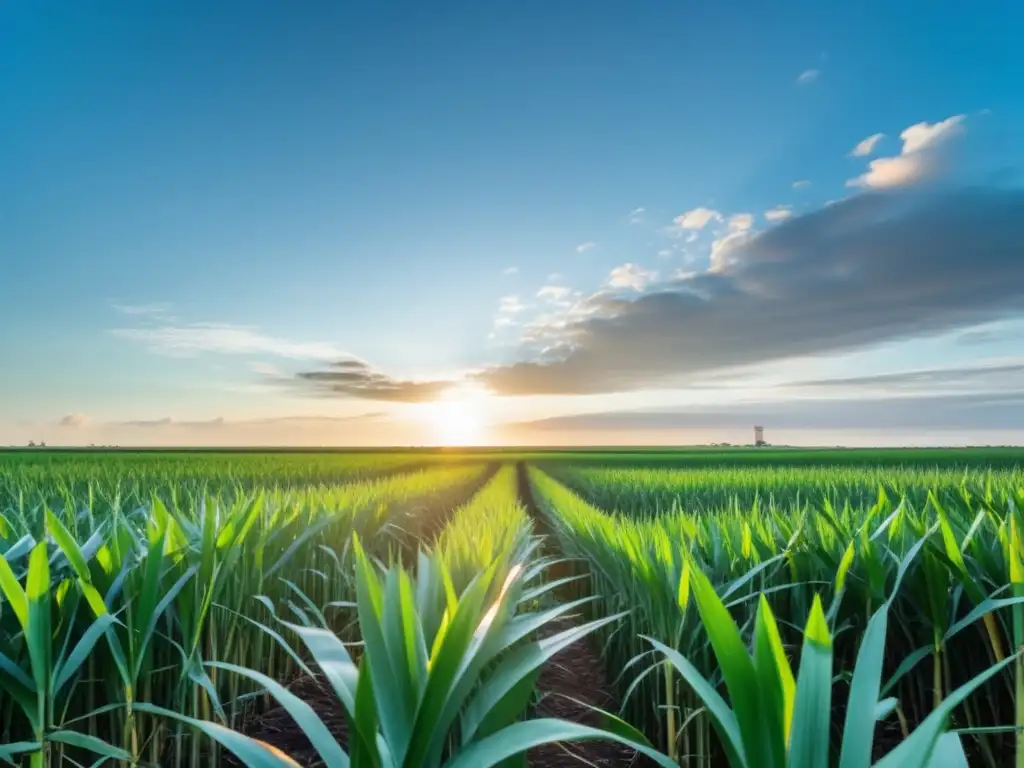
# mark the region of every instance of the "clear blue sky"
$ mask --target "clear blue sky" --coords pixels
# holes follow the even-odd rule
[[[316,432],[315,442],[362,440],[360,430],[414,417],[434,395],[430,385],[468,377],[498,398],[481,406],[485,421],[533,420],[642,407],[691,408],[794,399],[793,382],[816,382],[799,392],[853,399],[892,394],[886,384],[820,385],[819,379],[971,368],[972,388],[921,383],[908,396],[1007,394],[988,369],[1019,363],[1021,297],[1009,289],[992,304],[981,297],[1019,277],[1022,247],[1015,228],[1024,136],[1024,5],[1007,2],[596,3],[68,2],[5,3],[0,10],[0,361],[0,442],[44,434],[59,442],[172,440],[131,431],[124,421],[226,421],[196,437],[181,423],[173,439],[230,441],[232,426],[296,416],[347,419],[345,436]],[[851,286],[835,300],[856,319],[827,330],[834,345],[801,330],[821,323],[820,309],[783,322],[793,302],[824,289],[800,281],[819,264],[818,251],[838,260],[832,272],[899,287],[872,304]],[[850,207],[878,193],[888,207],[870,222],[907,221],[883,239],[898,245],[882,267],[843,254],[873,248],[871,236],[848,244]],[[925,233],[967,211],[942,237],[934,288],[925,296],[894,264],[930,273]],[[955,310],[937,309],[973,258],[988,279]],[[679,295],[704,297],[706,313],[675,307],[664,318],[652,312]],[[706,290],[724,272],[746,304]],[[766,343],[755,333],[762,317],[788,342]],[[792,269],[764,278],[761,267],[780,255]],[[731,371],[734,396],[705,385]],[[350,354],[359,376],[330,377]],[[855,145],[879,133],[869,152],[851,157]],[[896,315],[909,296],[913,317]],[[754,323],[731,326],[716,313]],[[864,315],[887,315],[873,328]]]

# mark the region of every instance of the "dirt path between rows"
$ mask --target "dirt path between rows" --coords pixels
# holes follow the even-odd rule
[[[603,662],[589,638],[585,638],[560,652],[545,665],[538,680],[537,691],[541,698],[533,716],[554,717],[594,727],[600,727],[600,717],[589,708],[594,706],[614,713],[618,708]],[[527,755],[531,768],[577,768],[588,763],[603,768],[646,765],[648,760],[625,746],[605,741],[591,741],[573,744],[555,744],[533,749]],[[520,462],[517,468],[520,499],[533,519],[536,533],[547,534],[548,529],[535,503],[524,463]],[[544,628],[541,636],[553,635],[573,625],[580,617],[567,617]]]
[[[591,642],[584,639],[561,651],[543,667],[537,683],[538,703],[531,713],[531,717],[554,717],[594,727],[600,727],[600,718],[589,707],[596,707],[614,712],[618,708],[602,660]],[[630,749],[612,742],[591,741],[572,744],[554,744],[530,750],[527,755],[530,768],[579,768],[588,764],[600,768],[640,768],[650,763]],[[306,737],[282,707],[275,706],[262,713],[252,713],[241,725],[241,731],[281,750],[302,766],[321,766],[322,762]],[[347,744],[347,724],[344,712],[333,690],[323,680],[300,677],[288,687],[294,694],[310,705],[340,743]],[[544,522],[538,513],[527,478],[525,464],[518,465],[519,496],[532,518],[537,532],[546,533]],[[582,617],[568,616],[543,628],[540,637],[553,635],[574,625]],[[235,766],[241,764],[227,753],[221,764]]]

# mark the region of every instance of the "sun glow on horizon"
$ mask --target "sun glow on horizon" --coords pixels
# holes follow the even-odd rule
[[[421,404],[423,419],[429,426],[433,440],[437,445],[448,446],[469,446],[487,443],[488,426],[485,416],[485,395],[476,389],[459,388],[451,391],[437,401]]]

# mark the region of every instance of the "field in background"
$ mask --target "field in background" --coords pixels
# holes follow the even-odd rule
[[[711,689],[735,699],[737,680],[721,662],[723,637],[708,629],[708,614],[719,600],[749,647],[770,606],[781,648],[795,675],[808,652],[806,626],[815,609],[822,612],[836,683],[828,687],[825,745],[846,755],[848,731],[880,756],[907,743],[926,761],[937,743],[910,736],[933,713],[959,732],[971,765],[1012,765],[1024,701],[1024,669],[1011,662],[1024,637],[1024,557],[1024,448],[788,450],[768,447],[637,450],[144,451],[28,450],[0,453],[0,692],[1,756],[37,765],[90,764],[100,757],[128,764],[199,766],[222,760],[226,736],[199,725],[208,722],[274,742],[264,725],[281,700],[273,681],[294,685],[318,672],[321,630],[352,644],[349,674],[358,675],[368,616],[378,609],[386,636],[388,608],[406,578],[414,600],[395,621],[419,628],[397,641],[378,644],[415,668],[390,688],[375,670],[378,697],[411,701],[406,729],[387,730],[387,705],[377,713],[384,741],[402,740],[405,765],[439,766],[466,754],[528,713],[550,712],[593,725],[584,709],[553,709],[549,665],[567,652],[594,668],[576,671],[657,749],[682,765],[723,765],[730,752],[691,678],[651,641],[682,654]],[[456,602],[479,588],[480,608],[503,606],[478,626],[499,648],[472,690],[453,685],[451,719],[430,726],[450,736],[436,744],[416,741],[418,711],[435,654],[443,654]],[[324,732],[289,708],[278,746],[305,761],[325,755],[327,734],[354,749],[343,712]],[[867,731],[849,678],[882,611],[888,621]],[[791,750],[792,690],[770,704],[782,713],[744,735],[747,753]],[[473,690],[502,689],[500,637],[508,641],[522,677],[493,701]],[[378,599],[367,599],[372,570],[391,565]],[[307,699],[334,698],[334,689],[298,687]],[[548,765],[549,752],[533,751],[531,764]],[[620,759],[602,752],[582,751],[592,761]],[[958,689],[969,684],[981,688],[959,701]],[[979,678],[1000,662],[1007,665],[985,682]],[[596,691],[558,690],[563,699]]]

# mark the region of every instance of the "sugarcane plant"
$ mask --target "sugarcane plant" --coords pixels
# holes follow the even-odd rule
[[[137,706],[140,702],[230,726],[237,725],[248,693],[237,677],[204,662],[226,661],[288,680],[300,661],[267,638],[251,617],[260,615],[254,594],[286,605],[295,593],[310,594],[321,604],[347,596],[352,570],[328,543],[345,543],[356,529],[384,550],[395,543],[388,530],[435,502],[447,508],[483,478],[483,464],[425,470],[391,478],[302,491],[194,497],[169,491],[170,505],[155,494],[140,505],[137,491],[105,508],[90,494],[84,506],[69,498],[60,510],[36,504],[18,489],[14,505],[0,510],[0,762],[18,760],[35,768],[109,761],[121,765],[201,766],[218,759],[207,742]]]
[[[739,628],[708,578],[697,570],[691,576],[691,589],[703,624],[723,674],[731,705],[688,659],[674,649],[654,639],[648,640],[702,700],[711,718],[729,765],[733,768],[827,768],[831,764],[830,747],[833,743],[830,731],[833,678],[833,639],[820,598],[815,597],[804,631],[798,673],[794,675],[767,597],[761,594],[754,623],[752,652],[748,652]],[[958,734],[946,731],[951,714],[971,693],[1016,660],[1017,654],[997,663],[948,694],[916,728],[883,757],[872,764],[875,724],[896,711],[899,702],[893,697],[881,698],[884,654],[891,596],[873,613],[863,636],[852,674],[843,729],[837,748],[839,768],[937,768],[941,766],[969,766]],[[933,528],[901,559],[892,595],[896,594],[909,565],[925,545]],[[976,622],[981,614],[968,617]]]
[[[558,652],[601,626],[619,620],[617,614],[574,626],[537,641],[533,636],[547,624],[578,609],[587,599],[538,608],[551,584],[535,583],[552,562],[536,555],[537,541],[509,546],[458,594],[442,556],[421,553],[413,573],[397,563],[384,568],[368,557],[356,537],[353,543],[356,567],[358,625],[365,642],[358,658],[327,628],[280,622],[300,639],[325,680],[331,685],[348,718],[348,742],[342,746],[309,706],[268,676],[236,665],[214,661],[207,666],[244,676],[264,687],[292,717],[329,768],[479,768],[523,766],[527,749],[548,743],[605,738],[626,744],[667,768],[674,763],[651,747],[640,733],[610,718],[606,730],[552,718],[524,719],[542,665]],[[262,742],[219,725],[154,706],[139,704],[137,709],[182,721],[198,729],[237,755],[246,765],[278,768],[297,765],[289,756]]]

